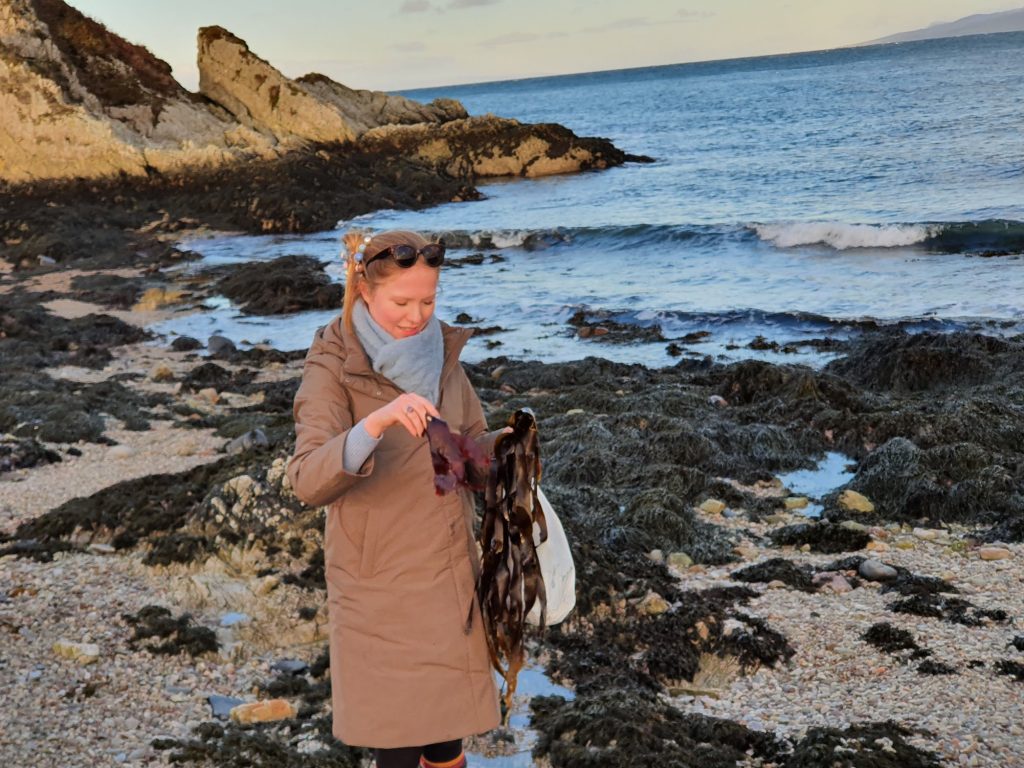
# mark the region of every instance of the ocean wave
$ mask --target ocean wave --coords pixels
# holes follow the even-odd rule
[[[556,245],[575,243],[612,250],[651,245],[697,241],[710,243],[729,238],[749,239],[753,236],[741,225],[667,225],[637,224],[635,225],[595,227],[574,227],[539,229],[501,229],[476,231],[464,230],[434,231],[429,236],[443,239],[449,247],[464,249],[492,249],[519,248],[529,251],[542,250]]]
[[[1024,253],[1024,222],[992,219],[973,222],[936,222],[877,224],[855,224],[839,222],[799,222],[703,225],[667,225],[641,224],[618,226],[532,229],[454,230],[431,232],[431,236],[444,239],[451,249],[517,249],[536,251],[567,244],[575,244],[609,251],[684,244],[690,247],[714,247],[728,243],[763,242],[781,250],[822,244],[835,250],[904,248],[917,248],[932,252],[992,255]]]
[[[916,224],[893,224],[889,225],[853,224],[834,222],[806,222],[808,223],[756,224],[752,227],[759,238],[770,242],[778,248],[787,248],[824,243],[838,250],[854,248],[885,248],[912,245],[926,241],[932,235],[929,226]]]
[[[812,245],[826,245],[838,250],[858,248],[885,248],[919,246],[932,252],[1001,255],[1024,252],[1024,222],[1009,220],[994,219],[971,222],[935,222],[892,224],[853,224],[837,222],[800,222],[750,225],[759,238],[781,249]]]
[[[986,255],[1000,255],[1024,253],[1024,222],[1012,220],[995,219],[973,222],[948,223],[936,227],[924,244],[930,249],[951,253],[968,253]]]

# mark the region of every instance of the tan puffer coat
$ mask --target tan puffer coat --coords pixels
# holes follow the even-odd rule
[[[474,586],[479,563],[472,527],[475,510],[472,495],[464,491],[438,497],[433,487],[433,470],[426,438],[414,438],[401,426],[391,426],[357,475],[343,470],[343,446],[351,426],[402,392],[393,382],[373,371],[364,350],[339,317],[318,331],[306,357],[302,381],[295,398],[296,449],[287,471],[296,495],[308,505],[327,506],[324,547],[330,627],[330,658],[334,735],[349,745],[386,748],[424,745],[488,731],[499,724],[498,692],[492,672]],[[472,331],[442,325],[445,357],[441,377],[439,412],[451,429],[474,437],[490,452],[497,433],[488,433],[481,404],[457,358]]]

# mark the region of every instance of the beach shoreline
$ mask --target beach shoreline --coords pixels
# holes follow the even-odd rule
[[[938,458],[966,439],[1003,452],[1010,449],[952,417],[932,414],[931,396],[953,408],[989,408],[994,396],[1015,399],[1017,390],[998,372],[1015,369],[1024,355],[1021,342],[971,335],[881,333],[850,348],[844,367],[822,371],[752,360],[724,365],[692,359],[659,370],[591,358],[573,363],[543,364],[500,357],[467,366],[494,424],[513,408],[529,404],[540,416],[546,458],[546,487],[578,541],[582,588],[579,616],[541,644],[551,676],[576,690],[573,702],[534,708],[541,763],[572,764],[574,747],[555,714],[612,693],[640,697],[640,722],[667,707],[691,718],[721,718],[745,736],[748,765],[784,765],[816,728],[830,726],[854,741],[860,723],[891,718],[909,731],[882,730],[861,741],[933,753],[942,764],[996,765],[1018,746],[1013,643],[1020,612],[1018,563],[1024,554],[1009,517],[987,514],[1000,497],[964,459],[947,456],[947,468],[973,483],[981,503],[969,509],[952,488],[934,520],[897,511],[892,485],[909,481],[897,474],[875,485],[880,512],[852,513],[834,497],[821,498],[832,531],[859,532],[849,553],[946,583],[979,609],[1005,610],[1007,618],[969,626],[938,616],[907,618],[889,610],[881,588],[850,562],[807,592],[780,581],[738,582],[733,573],[780,558],[818,575],[842,555],[814,554],[820,543],[777,543],[772,533],[810,523],[768,479],[784,470],[814,466],[823,450],[841,450],[854,464],[902,446],[900,433],[933,444]],[[127,765],[164,765],[172,752],[216,757],[235,727],[211,717],[206,697],[213,693],[245,699],[290,698],[301,710],[299,732],[279,723],[265,727],[255,753],[277,744],[297,766],[305,755],[336,749],[356,766],[366,759],[325,739],[324,672],[274,678],[273,662],[292,657],[314,667],[324,645],[325,605],[316,567],[319,533],[317,511],[300,509],[281,479],[290,441],[290,395],[296,385],[302,356],[277,357],[269,352],[172,351],[154,340],[129,342],[114,333],[105,361],[82,360],[78,341],[54,351],[39,374],[73,388],[120,385],[92,402],[98,412],[113,411],[113,399],[134,402],[134,411],[105,416],[96,440],[38,441],[64,461],[4,473],[0,564],[8,587],[0,597],[0,617],[14,644],[3,669],[16,716],[0,752],[54,767],[98,748]],[[130,615],[157,604],[213,632],[220,650],[158,657],[131,642]],[[723,661],[725,672],[701,684],[653,671],[649,633],[669,619],[690,634],[666,643],[661,653],[681,654],[683,646]],[[865,644],[863,632],[880,621],[907,628],[951,674],[923,676],[904,653],[882,653]],[[73,280],[58,273],[45,278],[4,278],[2,295],[30,305],[29,287],[45,295],[51,308],[75,309],[55,323],[82,322],[82,306],[68,303]],[[111,500],[152,505],[162,492],[181,517],[174,524],[95,518]],[[612,627],[635,643],[619,679],[606,680],[596,657],[611,663],[622,652],[601,645]],[[99,659],[85,666],[55,654],[56,640],[99,644]],[[752,595],[709,603],[705,615],[687,613],[693,597],[746,583]],[[226,442],[261,429],[271,445],[234,455],[218,453]],[[197,312],[212,289],[161,283],[162,291],[187,293]],[[907,689],[943,706],[906,707]],[[150,476],[169,472],[185,484],[148,486]],[[652,675],[663,692],[654,700],[637,684]],[[485,740],[473,745],[494,755],[515,750]],[[988,367],[967,375],[962,362],[978,355]],[[36,520],[51,526],[17,534],[17,524]],[[917,482],[937,471],[920,455]],[[763,650],[744,659],[738,637]],[[31,504],[23,498],[33,488],[49,490]],[[590,664],[592,679],[578,678],[579,664]],[[983,560],[981,551],[995,548],[1000,560]],[[237,625],[219,626],[234,614],[246,615]],[[180,508],[187,485],[196,502]],[[74,724],[70,754],[62,734]]]

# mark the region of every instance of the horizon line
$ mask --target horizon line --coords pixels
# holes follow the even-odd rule
[[[953,35],[916,40],[902,41],[854,43],[832,47],[743,56],[730,56],[712,59],[698,59],[659,64],[642,65],[629,67],[548,74],[480,81],[453,83],[386,90],[385,93],[409,93],[417,91],[519,82],[615,72],[626,72],[638,70],[663,68],[691,64],[705,64],[732,61],[752,60],[831,52],[836,50],[878,48],[892,46],[925,44],[943,40],[1010,34],[1024,34],[1024,31],[1011,30],[1004,32],[992,32],[967,35]]]

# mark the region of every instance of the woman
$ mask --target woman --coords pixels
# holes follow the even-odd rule
[[[432,464],[424,432],[428,418],[443,418],[452,430],[475,438],[489,455],[498,432],[487,433],[481,404],[457,358],[472,331],[442,324],[433,313],[444,247],[410,231],[390,231],[372,237],[346,236],[348,263],[343,313],[314,335],[295,400],[296,448],[288,470],[294,492],[308,505],[327,505],[324,546],[330,625],[330,656],[334,735],[347,744],[374,748],[378,768],[417,766],[463,767],[462,737],[490,730],[499,724],[498,696],[474,587],[479,564],[472,526],[475,513],[472,495],[464,490],[441,497],[434,492]]]

